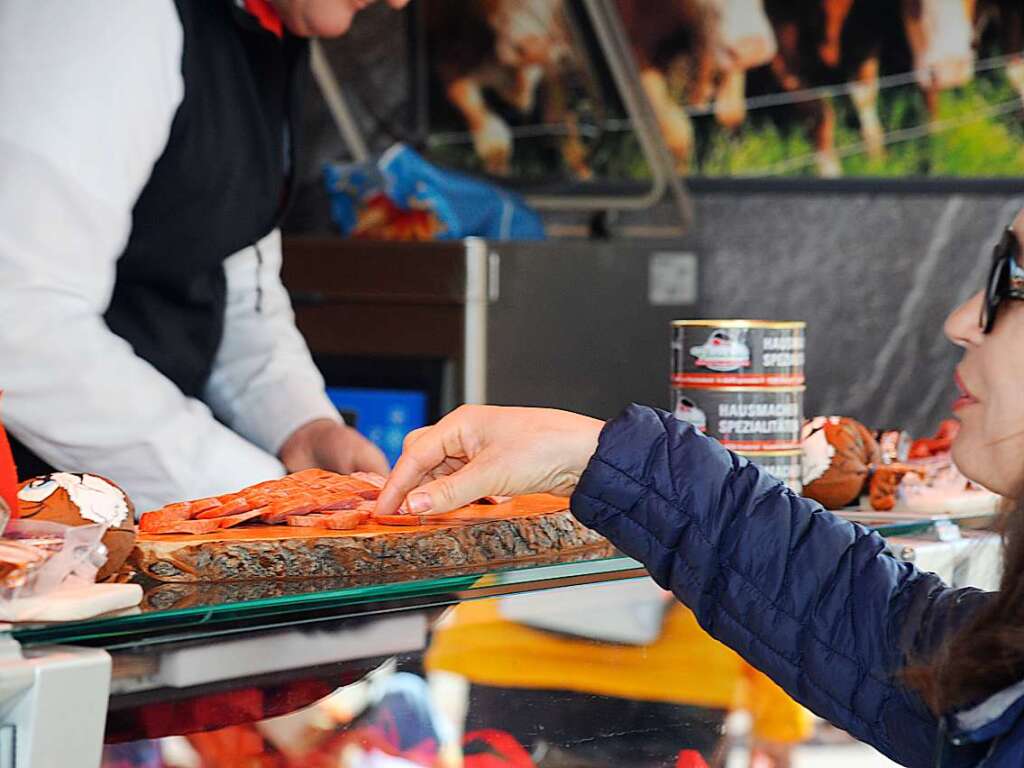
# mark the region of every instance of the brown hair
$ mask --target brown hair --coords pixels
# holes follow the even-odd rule
[[[919,691],[933,712],[941,714],[976,703],[1024,678],[1024,502],[1014,502],[1002,515],[1000,525],[1003,541],[1004,562],[999,592],[994,594],[968,623],[941,646],[934,656],[923,664],[905,669],[904,678],[911,687]]]

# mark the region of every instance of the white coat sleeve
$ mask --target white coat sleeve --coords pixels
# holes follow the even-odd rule
[[[297,329],[289,296],[281,280],[282,255],[280,233],[276,229],[256,245],[232,255],[225,263],[227,302],[224,334],[204,396],[220,419],[257,445],[276,455],[287,437],[300,426],[316,419],[343,420],[325,393],[323,377],[315,366],[305,341]]]
[[[10,431],[57,468],[87,470],[106,475],[123,486],[141,511],[177,499],[227,491],[283,472],[277,459],[219,423],[204,403],[189,398],[106,327],[103,317],[112,296],[117,260],[130,234],[132,209],[164,147],[184,90],[181,74],[182,29],[171,0],[63,2],[59,0],[0,3],[0,389],[4,390],[2,415]]]

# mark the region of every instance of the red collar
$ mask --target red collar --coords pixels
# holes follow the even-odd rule
[[[273,33],[279,38],[283,38],[283,26],[280,17],[268,0],[244,0],[244,7],[258,22],[262,28]]]

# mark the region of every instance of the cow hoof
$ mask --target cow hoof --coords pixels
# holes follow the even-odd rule
[[[509,153],[493,152],[482,157],[486,173],[497,176],[506,176],[511,173]]]
[[[715,113],[717,122],[723,127],[730,130],[738,129],[743,123],[746,117],[746,109],[741,105],[739,108],[717,109]]]
[[[836,156],[831,154],[819,154],[817,158],[817,168],[818,176],[822,178],[840,178],[842,174],[841,164]]]

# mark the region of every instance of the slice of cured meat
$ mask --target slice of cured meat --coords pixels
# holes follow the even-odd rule
[[[189,503],[194,517],[198,516],[200,513],[221,505],[221,500],[211,497],[210,498],[206,498],[194,500]]]
[[[233,527],[239,524],[258,517],[262,515],[265,510],[262,508],[251,510],[243,513],[230,516],[217,518],[212,521],[218,523],[218,529],[224,529]]]
[[[349,475],[350,478],[368,483],[370,485],[378,489],[382,489],[386,483],[387,478],[376,473],[368,472],[354,472]]]
[[[240,514],[253,509],[255,505],[248,499],[241,496],[235,496],[224,501],[219,505],[203,511],[196,515],[196,519],[204,519],[225,517]]]
[[[336,494],[326,498],[320,507],[320,511],[335,510],[348,510],[357,508],[360,504],[364,503],[364,499],[358,495],[350,494]]]
[[[321,507],[316,500],[300,497],[294,497],[290,499],[275,502],[265,509],[260,516],[261,521],[271,524],[277,524],[284,523],[289,516],[296,515],[302,515],[317,511]]]
[[[509,515],[507,511],[497,509],[496,505],[477,505],[441,514],[423,515],[406,514],[384,515],[372,515],[372,521],[380,524],[397,526],[466,524],[478,522],[508,519]]]
[[[417,515],[405,514],[379,515],[374,514],[371,518],[371,522],[383,525],[394,526],[417,526],[422,524],[422,517]]]
[[[353,530],[369,518],[369,513],[356,510],[346,510],[329,514],[315,513],[299,516],[288,516],[287,521],[288,526],[322,528],[334,530]]]
[[[171,521],[152,524],[146,532],[163,534],[170,533],[179,533],[200,534],[209,533],[218,530],[219,526],[219,519],[205,519],[203,520],[193,520]]]
[[[155,524],[149,532],[156,533],[178,533],[201,534],[211,533],[218,530],[229,528],[259,516],[265,510],[257,509],[240,514],[226,517],[172,521]]]
[[[187,502],[170,505],[145,513],[140,517],[139,528],[141,532],[157,532],[156,528],[161,525],[189,520],[192,516],[191,509]]]

